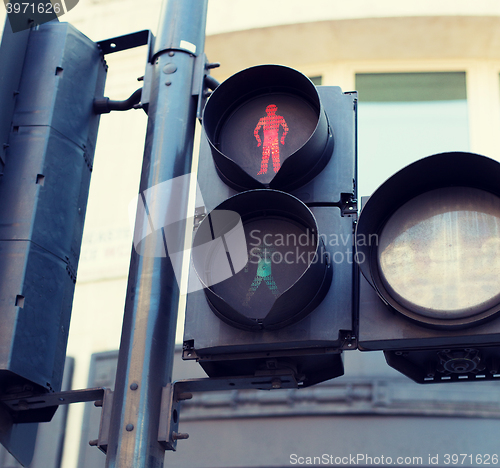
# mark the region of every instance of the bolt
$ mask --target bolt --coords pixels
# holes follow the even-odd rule
[[[167,86],[170,86],[172,83],[169,81],[165,82],[166,87]]]
[[[216,62],[212,63],[206,63],[205,66],[206,69],[212,69],[220,67],[220,63]]]
[[[169,54],[168,55],[171,57],[173,57],[175,54],[175,52],[171,51],[167,53]]]
[[[273,379],[271,383],[271,387],[274,389],[280,389],[281,387],[281,380],[278,378],[274,379]]]
[[[189,438],[189,434],[185,433],[181,433],[173,432],[172,435],[172,439],[175,440],[184,440]]]
[[[103,400],[98,400],[94,402],[94,406],[97,407],[102,407],[103,405]]]
[[[176,72],[177,70],[177,65],[176,67],[175,63],[169,62],[164,66],[163,71],[166,74],[172,74]]]
[[[98,444],[98,439],[94,439],[96,440],[90,440],[89,443],[90,446],[97,446]]]
[[[193,398],[193,394],[191,393],[186,392],[178,394],[177,399],[177,401],[181,401],[188,400]]]
[[[138,389],[138,387],[139,387],[137,383],[133,382],[135,383],[133,383],[130,385],[130,389],[134,391]]]
[[[134,425],[132,424],[127,424],[126,427],[126,431],[130,432],[133,431],[134,427]]]
[[[19,409],[24,410],[28,410],[29,408],[29,403],[25,400],[20,400],[18,404],[19,408]]]

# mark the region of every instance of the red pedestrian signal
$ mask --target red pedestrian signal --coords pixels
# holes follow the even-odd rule
[[[198,360],[210,377],[256,376],[265,373],[277,386],[292,381],[298,386],[308,386],[343,374],[342,349],[355,349],[353,329],[353,229],[355,218],[355,94],[345,94],[337,87],[317,87],[305,76],[293,69],[275,65],[262,65],[239,72],[221,84],[208,99],[203,115],[204,138],[200,150],[198,181],[207,211],[194,234],[190,280],[200,282],[199,290],[188,293],[184,342],[184,358]]]
[[[239,191],[246,189],[271,188],[290,191],[310,181],[324,169],[332,155],[333,147],[333,137],[316,88],[305,76],[289,68],[275,65],[266,65],[244,70],[225,81],[223,87],[216,90],[207,103],[204,113],[204,127],[211,147],[216,168],[227,185]]]
[[[280,158],[280,144],[285,145],[285,139],[289,129],[284,118],[276,113],[278,109],[276,105],[272,104],[266,107],[266,117],[261,118],[254,130],[254,135],[258,143],[256,144],[259,148],[262,144],[262,158],[260,171],[257,174],[258,176],[267,174],[269,158],[272,157],[273,169],[276,174],[279,170],[281,165]],[[259,130],[263,128],[263,144],[259,134]],[[280,138],[279,134],[281,126],[283,130]]]

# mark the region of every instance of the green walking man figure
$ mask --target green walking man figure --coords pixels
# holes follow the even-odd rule
[[[249,302],[262,282],[263,280],[276,299],[280,295],[275,281],[272,274],[272,254],[277,250],[266,245],[264,248],[259,247],[255,247],[249,252],[253,256],[258,257],[258,262],[256,276],[255,276],[243,302],[243,306],[249,307]],[[244,271],[248,271],[247,267]]]

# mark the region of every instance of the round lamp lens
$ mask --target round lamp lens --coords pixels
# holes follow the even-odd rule
[[[473,188],[459,187],[446,187],[427,192],[412,199],[397,210],[385,225],[378,240],[378,267],[383,286],[395,301],[410,311],[419,315],[436,319],[462,319],[486,312],[500,302],[500,198],[488,192]]]

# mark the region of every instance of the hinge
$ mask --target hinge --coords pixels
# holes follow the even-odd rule
[[[355,335],[352,331],[346,330],[340,330],[339,332],[341,344],[341,349],[346,350],[353,350],[357,349],[357,339]]]
[[[341,216],[357,216],[357,199],[354,198],[353,194],[347,193],[341,193]]]
[[[205,205],[200,207],[195,207],[195,212],[193,228],[193,232],[196,231],[202,221],[206,218],[207,214]]]
[[[83,157],[86,164],[90,172],[94,171],[93,170],[93,166],[91,158],[90,159],[89,154],[86,145],[83,145]]]
[[[75,267],[71,264],[70,258],[66,256],[66,270],[68,274],[68,275],[73,283],[76,283],[77,275],[77,271]]]

